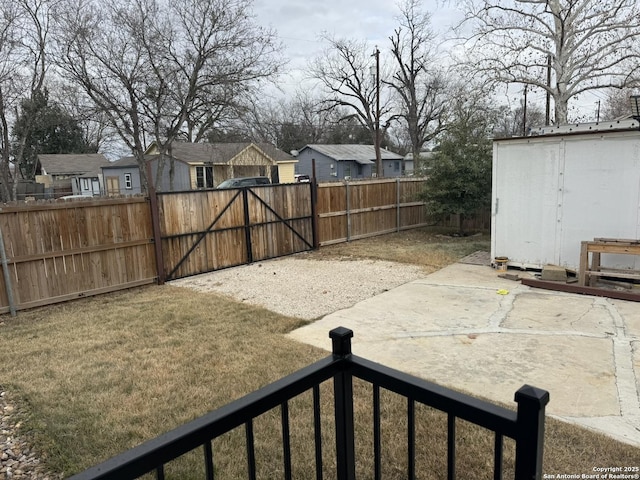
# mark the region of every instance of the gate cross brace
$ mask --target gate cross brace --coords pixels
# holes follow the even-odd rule
[[[224,208],[216,217],[206,230],[200,234],[197,239],[184,256],[180,260],[167,276],[167,279],[170,279],[179,268],[200,243],[213,228],[215,225],[234,202],[238,197],[242,191],[238,191],[234,196]]]

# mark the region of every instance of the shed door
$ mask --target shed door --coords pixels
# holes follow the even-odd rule
[[[563,197],[562,201],[563,213],[560,265],[578,266],[579,262],[580,242],[601,238],[638,239],[638,217],[640,209],[639,189],[640,181],[640,151],[634,138],[608,135],[584,140],[574,140],[566,142]],[[601,259],[602,265],[611,268],[640,268],[640,260],[637,256],[604,254]]]
[[[492,256],[505,256],[509,258],[509,264],[524,267],[538,268],[548,263],[559,264],[559,233],[558,224],[559,208],[561,159],[559,142],[539,141],[535,143],[526,140],[521,143],[511,142],[495,142],[494,147],[493,175],[492,236]]]
[[[119,195],[120,193],[119,177],[115,176],[108,176],[107,178],[106,176],[107,195],[111,196],[112,195]]]

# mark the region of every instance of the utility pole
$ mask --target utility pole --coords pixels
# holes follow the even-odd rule
[[[380,64],[379,60],[380,52],[376,45],[374,54],[371,56],[375,56],[376,66],[375,82],[376,88],[376,100],[375,123],[375,133],[374,146],[376,158],[376,172],[378,177],[383,177],[383,171],[380,142]]]
[[[596,122],[599,123],[600,119],[600,108],[601,102],[599,99],[597,102],[597,109]]]
[[[527,136],[527,89],[528,85],[525,84],[524,89],[524,94],[523,115],[523,127],[522,136]]]
[[[545,122],[545,126],[550,126],[550,93],[547,89],[546,96],[546,109]],[[547,87],[551,87],[551,55],[547,55]]]

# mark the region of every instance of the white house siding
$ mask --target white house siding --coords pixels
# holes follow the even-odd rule
[[[494,141],[493,157],[492,256],[507,256],[510,265],[528,268],[540,268],[546,264],[556,264],[577,270],[579,264],[580,242],[598,237],[630,239],[640,238],[640,131],[624,131],[555,136],[545,136]],[[615,268],[640,268],[640,259],[624,255],[602,255],[603,265]]]

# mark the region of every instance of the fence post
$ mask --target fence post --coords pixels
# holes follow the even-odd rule
[[[318,184],[316,175],[316,171],[315,158],[312,158],[312,173],[310,185],[311,191],[311,205],[312,225],[312,229],[313,249],[318,250],[320,245],[319,244],[319,234],[318,230],[319,222],[317,207],[318,197]]]
[[[243,210],[244,220],[244,228],[246,248],[247,257],[247,261],[249,264],[253,263],[253,257],[252,244],[251,233],[250,214],[248,202],[248,187],[242,187]]]
[[[401,226],[401,214],[400,210],[401,206],[400,203],[401,199],[400,186],[400,177],[396,178],[396,232],[400,232]]]
[[[354,429],[353,394],[352,376],[348,367],[348,363],[351,352],[351,339],[353,335],[353,331],[343,327],[339,327],[330,331],[329,335],[332,340],[332,349],[334,357],[343,359],[345,363],[341,371],[334,376],[334,396],[336,443],[337,480],[355,480],[355,452]]]
[[[549,392],[528,385],[524,385],[515,394],[515,400],[518,404],[517,411],[517,434],[516,447],[515,478],[519,480],[537,480],[542,478],[542,472],[544,437],[545,407],[549,401]]]
[[[157,193],[152,178],[151,162],[147,161],[146,166],[146,170],[149,200],[152,225],[156,263],[156,267],[158,279],[158,285],[164,285],[166,278],[165,279],[164,263],[162,245],[162,239],[159,218],[159,211],[157,199]]]

